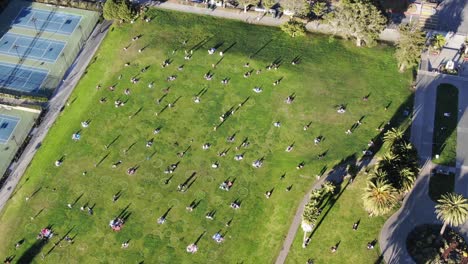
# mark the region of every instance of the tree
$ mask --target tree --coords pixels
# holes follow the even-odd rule
[[[362,197],[364,205],[364,208],[368,211],[371,216],[375,216],[382,215],[389,212],[396,204],[398,202],[396,189],[388,183],[383,179],[379,178],[369,180],[365,189]]]
[[[335,189],[335,185],[331,182],[329,181],[325,181],[322,185],[321,191],[322,189],[322,195],[324,196],[330,194],[332,194],[333,193]]]
[[[251,0],[238,0],[237,2],[241,5],[243,6],[244,12],[245,13],[247,12],[247,8],[251,5],[255,4],[259,1]]]
[[[440,34],[437,34],[433,36],[432,40],[432,44],[433,48],[437,50],[441,50],[445,44],[446,42],[446,40],[444,36]]]
[[[316,201],[312,200],[305,206],[304,211],[302,217],[302,221],[301,226],[304,232],[303,243],[303,247],[305,248],[307,233],[312,232],[314,226],[320,214],[319,210],[316,206]]]
[[[395,54],[398,61],[399,72],[404,72],[406,69],[417,66],[420,60],[421,52],[425,45],[426,40],[425,33],[418,28],[414,25],[407,24],[405,25],[401,25],[399,28],[400,37],[397,43],[397,48]]]
[[[271,8],[277,4],[277,0],[261,0],[261,3],[264,9],[265,9],[265,13],[269,11]]]
[[[387,131],[384,135],[384,142],[389,144],[392,145],[402,140],[404,135],[404,131],[402,129],[398,128],[392,128],[391,130]]]
[[[289,21],[281,25],[281,29],[286,33],[290,35],[291,37],[304,36],[306,32],[305,24],[302,22],[295,19],[290,19]]]
[[[416,179],[416,174],[409,168],[403,168],[400,172],[400,180],[401,190],[404,192],[408,192],[412,188],[414,183]]]
[[[309,6],[309,4],[304,0],[280,0],[280,4],[283,9],[291,11],[293,14],[293,16],[297,16],[304,15],[307,13]]]
[[[328,10],[328,7],[326,2],[322,2],[316,1],[312,6],[311,11],[317,18],[321,18],[324,14],[325,15]]]
[[[115,1],[116,0],[109,0],[104,3],[103,12],[103,17],[107,20],[112,20],[116,18],[118,18],[118,11],[119,7]]]
[[[118,8],[118,16],[121,20],[125,21],[129,21],[133,18],[133,14],[131,9],[127,2],[124,0],[122,0],[119,5]]]
[[[441,198],[437,201],[437,205],[435,207],[435,211],[439,220],[443,221],[443,225],[439,234],[443,235],[447,225],[454,226],[458,226],[466,222],[468,218],[468,200],[460,194],[453,193],[449,193],[441,196]]]
[[[386,23],[386,19],[376,7],[370,2],[357,1],[352,3],[348,1],[345,1],[332,12],[328,14],[327,21],[334,31],[335,33],[339,33],[346,38],[352,38],[356,39],[356,45],[361,46],[364,44],[368,46],[375,45],[380,33],[385,27]]]

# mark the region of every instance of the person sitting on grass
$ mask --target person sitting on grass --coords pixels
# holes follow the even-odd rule
[[[237,210],[238,209],[240,209],[240,203],[237,201],[235,201],[231,203],[230,207]]]
[[[224,241],[224,237],[219,233],[218,232],[216,233],[212,236],[212,239],[216,241],[218,243],[220,243]]]
[[[263,163],[263,161],[259,160],[255,160],[252,164],[253,167],[258,168],[262,167]]]
[[[162,217],[158,218],[157,223],[160,224],[164,224],[166,222],[166,218],[164,216],[160,216]]]
[[[254,89],[253,87],[253,91],[257,93],[261,93],[263,90],[263,89],[259,87],[255,87]]]
[[[209,143],[205,143],[202,147],[203,150],[206,150],[210,148],[211,146],[211,144]]]
[[[136,168],[132,167],[127,170],[127,174],[132,175],[136,173]]]
[[[299,170],[300,169],[304,168],[305,164],[306,163],[302,162],[298,164],[296,168],[297,169]]]

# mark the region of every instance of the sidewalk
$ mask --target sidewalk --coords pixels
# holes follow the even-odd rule
[[[238,10],[219,7],[213,10],[207,8],[203,5],[195,6],[180,4],[175,1],[168,1],[154,7],[158,8],[202,15],[208,15],[228,19],[240,20],[250,24],[264,25],[269,26],[279,26],[288,21],[289,17],[285,15],[278,19],[268,14],[264,14],[259,12],[251,11],[244,13],[243,10]],[[312,21],[306,24],[306,29],[311,32],[316,32],[326,34],[332,34],[332,31],[327,24],[320,23],[316,21]],[[380,40],[390,42],[397,42],[399,35],[398,30],[387,28],[380,35]]]
[[[24,151],[18,162],[12,165],[12,172],[7,180],[0,190],[0,212],[11,197],[13,191],[23,175],[37,151],[38,147],[45,137],[49,129],[53,124],[60,113],[60,111],[71,94],[84,72],[87,66],[97,50],[108,31],[111,24],[109,21],[104,21],[103,23],[96,26],[85,45],[73,64],[72,68],[67,77],[56,90],[54,97],[48,102],[48,111],[39,127],[36,130],[30,142]]]

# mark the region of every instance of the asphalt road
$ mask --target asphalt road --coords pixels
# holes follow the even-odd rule
[[[468,0],[443,0],[438,8],[439,18],[438,17],[439,24],[439,30],[444,31],[451,31],[466,34],[468,34]]]

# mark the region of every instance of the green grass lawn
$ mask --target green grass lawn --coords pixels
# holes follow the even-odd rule
[[[442,173],[435,173],[431,175],[429,185],[429,195],[434,202],[437,202],[438,199],[440,199],[441,195],[455,191],[454,190],[454,183],[455,177],[454,173],[450,173],[446,174]]]
[[[353,183],[349,184],[347,180],[342,183],[340,187],[341,190],[335,196],[336,202],[329,202],[322,212],[323,221],[320,224],[320,218],[314,233],[311,237],[311,241],[305,249],[302,248],[303,230],[299,229],[286,263],[305,263],[309,258],[314,260],[314,263],[378,263],[380,252],[378,242],[372,250],[367,249],[367,244],[375,239],[378,239],[380,231],[388,216],[370,217],[364,209],[361,197],[366,184],[367,175],[362,173],[356,177]],[[338,250],[334,253],[331,252],[330,248],[339,242]],[[354,232],[353,224],[359,221],[358,229]]]
[[[393,117],[399,106],[409,98],[410,73],[402,75],[397,72],[392,48],[378,47],[371,49],[357,48],[351,43],[336,40],[330,42],[328,37],[312,35],[305,38],[291,39],[277,28],[253,26],[239,22],[187,14],[152,10],[153,21],[113,27],[62,114],[50,131],[42,146],[0,217],[1,256],[16,255],[16,259],[41,263],[42,255],[50,263],[193,263],[271,263],[278,254],[298,203],[324,166],[332,167],[342,159],[355,153],[360,155],[370,139],[379,133],[376,128]],[[359,181],[346,189],[347,202],[332,208],[348,210],[361,205]],[[356,217],[352,213],[346,218],[328,218],[320,232],[338,232],[333,222],[352,233],[351,226]],[[131,214],[121,232],[112,232],[107,223],[125,209]],[[57,234],[49,244],[37,244],[35,238],[40,229],[50,225]],[[215,69],[211,66],[222,58],[217,54],[209,56],[206,50],[222,42],[221,51],[231,46]],[[221,115],[248,98],[247,102],[214,131]],[[177,192],[177,185],[182,183],[195,172],[195,181],[187,192]],[[230,192],[219,190],[218,185],[228,178],[236,180]],[[61,241],[61,247],[53,245],[70,230],[71,237],[76,236],[73,245]],[[192,60],[184,60],[184,52],[204,40],[200,49],[195,49]],[[198,243],[199,251],[194,255],[186,253],[186,247],[202,236]],[[362,125],[350,136],[344,132],[363,116]],[[225,235],[225,241],[220,245],[210,238],[218,231]],[[269,71],[264,68],[277,59],[282,61],[279,69]],[[78,208],[86,204],[94,207],[94,215],[90,216]],[[356,246],[365,245],[378,231],[372,230]],[[172,175],[163,173],[167,166],[179,162],[178,167]],[[158,226],[157,219],[170,208],[166,223]],[[263,167],[255,170],[250,163],[264,157]],[[194,200],[201,202],[191,214],[185,209]],[[236,199],[242,200],[241,209],[235,210],[228,205]],[[335,107],[341,103],[347,106],[346,114],[338,114]],[[194,103],[194,95],[206,88],[199,104]],[[250,143],[248,147],[235,151],[246,136]],[[361,216],[363,229],[370,221],[384,222],[381,218],[368,220]],[[126,175],[127,168],[138,165],[136,175]],[[215,73],[213,80],[207,81],[202,77],[210,70]],[[214,221],[206,220],[205,213],[216,210]],[[82,140],[74,142],[70,136],[80,130]],[[344,263],[350,256],[339,253],[334,256]],[[296,96],[292,105],[283,102],[292,93]],[[126,102],[123,107],[114,108],[114,101],[119,99]],[[320,135],[324,136],[323,142],[315,147],[313,140]],[[168,86],[169,90],[159,105],[155,103]],[[119,191],[123,194],[116,203],[112,202],[113,195]],[[55,167],[54,161],[64,156],[63,166]],[[168,58],[173,62],[164,69],[159,65]],[[89,128],[80,128],[80,122],[90,119]],[[245,153],[244,160],[235,162],[234,155]],[[129,80],[133,75],[140,79],[139,84],[131,84]],[[291,59],[300,56],[300,65],[291,65]],[[236,134],[234,143],[226,143],[226,137]],[[335,239],[320,241],[326,249]],[[175,105],[156,116],[165,106],[176,101]],[[23,246],[15,250],[14,244],[24,238]],[[218,157],[217,153],[229,148],[226,157]],[[256,94],[252,90],[256,86],[262,87],[264,92]],[[121,249],[121,243],[130,239],[128,249]],[[294,150],[288,154],[284,148],[294,143]],[[178,75],[174,82],[165,81],[169,75]],[[213,144],[209,150],[201,150],[205,142]],[[221,166],[214,170],[210,164],[218,160]],[[144,146],[153,137],[155,142],[149,149]],[[265,192],[273,189],[271,199],[265,199]],[[251,78],[244,78],[243,73],[254,70]],[[231,78],[228,86],[220,83],[226,77]],[[119,159],[123,163],[117,168],[110,168]],[[306,162],[302,171],[295,168],[301,162]],[[191,146],[183,158],[176,154],[185,150]],[[152,134],[156,127],[162,127],[159,135]],[[275,121],[281,121],[281,128],[272,126]],[[123,95],[126,88],[131,88],[131,95]],[[141,38],[133,43],[132,37],[142,34]],[[281,78],[281,83],[275,87],[271,83]],[[145,66],[151,66],[145,73],[139,73]],[[72,210],[66,207],[78,199]],[[317,155],[327,152],[326,156],[319,160]],[[310,122],[310,128],[304,132],[303,127]],[[116,84],[114,93],[107,88]],[[101,98],[107,98],[107,103],[99,103]],[[250,62],[250,68],[243,68],[246,62]],[[154,81],[154,88],[148,88],[148,84]],[[184,65],[183,70],[178,72],[178,65]],[[354,254],[356,259],[361,259],[361,254]],[[224,225],[232,219],[230,227]],[[368,94],[368,101],[361,100]],[[170,184],[164,183],[171,176]],[[292,184],[292,191],[285,191]]]
[[[454,166],[456,161],[457,130],[456,129],[458,121],[458,89],[452,85],[446,84],[441,84],[437,89],[436,107],[434,128],[433,143],[433,162],[441,165]],[[435,158],[435,155],[439,155],[439,159]]]

